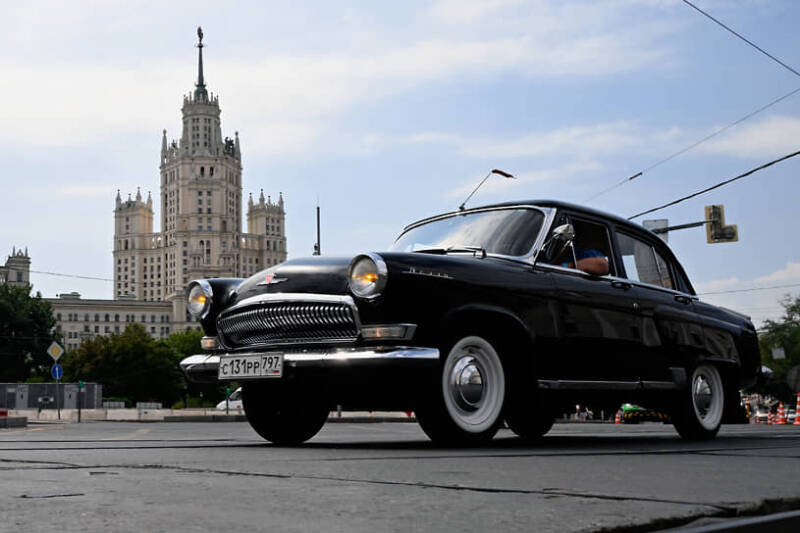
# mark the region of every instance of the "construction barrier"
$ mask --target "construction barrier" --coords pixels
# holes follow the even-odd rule
[[[786,423],[786,415],[784,407],[782,402],[779,402],[779,404],[777,414],[777,419],[775,423],[779,425],[785,425]]]
[[[795,419],[793,425],[800,425],[800,393],[797,394],[797,399],[795,413]]]
[[[8,417],[8,410],[6,409],[0,409],[0,417]]]

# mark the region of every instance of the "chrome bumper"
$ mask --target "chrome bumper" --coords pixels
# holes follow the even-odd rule
[[[329,350],[319,350],[296,352],[284,352],[284,369],[292,369],[308,367],[325,368],[340,368],[400,366],[421,363],[436,363],[439,359],[439,351],[434,348],[395,346],[391,347],[351,348],[333,348]],[[198,383],[218,382],[217,374],[221,356],[226,354],[198,354],[187,357],[180,362],[180,367],[188,381]],[[235,355],[245,355],[239,352]]]

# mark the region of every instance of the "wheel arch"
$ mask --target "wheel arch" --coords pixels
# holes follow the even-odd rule
[[[509,310],[501,307],[482,304],[469,304],[454,309],[445,315],[440,323],[441,336],[451,335],[455,332],[463,332],[478,329],[491,331],[502,344],[503,351],[508,352],[500,355],[507,358],[510,354],[517,363],[524,354],[532,355],[535,338],[535,334],[516,314]]]

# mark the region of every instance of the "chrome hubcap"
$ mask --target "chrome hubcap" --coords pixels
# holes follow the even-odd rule
[[[458,406],[462,409],[469,412],[476,411],[480,406],[484,393],[484,380],[479,363],[473,356],[466,356],[459,359],[453,367],[451,374],[451,392],[453,399]]]
[[[723,382],[717,369],[711,365],[706,364],[698,367],[695,371],[692,379],[691,398],[696,419],[703,428],[710,431],[715,431],[720,425],[724,409],[724,403]]]
[[[505,393],[505,376],[501,361],[495,349],[486,339],[476,336],[467,336],[458,341],[450,350],[445,361],[441,378],[443,400],[448,414],[454,424],[467,433],[478,433],[492,429],[502,412]]]
[[[694,403],[701,418],[704,419],[707,417],[713,401],[713,393],[711,384],[705,376],[700,375],[696,378],[693,390],[694,399]]]

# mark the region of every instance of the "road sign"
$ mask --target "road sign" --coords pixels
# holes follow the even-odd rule
[[[59,380],[60,380],[63,375],[63,368],[57,363],[56,363],[52,365],[51,370],[51,374],[54,379]]]
[[[664,231],[665,232],[654,231],[655,230],[662,230],[669,227],[668,219],[654,219],[650,220],[644,220],[642,224],[647,229],[656,232],[663,241],[668,243],[668,232]]]
[[[64,353],[64,349],[56,342],[52,342],[50,346],[48,347],[47,351],[48,355],[50,355],[53,359],[56,363],[60,357]]]

